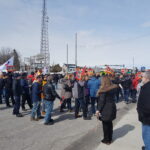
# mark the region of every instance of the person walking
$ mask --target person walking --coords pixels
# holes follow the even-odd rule
[[[57,98],[61,100],[60,96],[58,95],[52,82],[53,78],[53,76],[49,75],[47,78],[47,83],[44,85],[43,90],[44,98],[45,108],[46,112],[44,125],[50,125],[54,124],[54,120],[51,118],[51,114],[53,110],[54,102],[55,99]]]
[[[143,85],[141,88],[140,93],[138,100],[137,109],[139,121],[142,123],[142,135],[145,146],[146,147],[142,147],[142,150],[150,150],[150,71],[143,73],[142,81]]]
[[[111,144],[112,140],[113,132],[113,125],[112,121],[116,118],[116,105],[114,100],[114,96],[116,92],[116,90],[118,86],[112,83],[109,77],[107,76],[106,76],[102,78],[102,84],[98,92],[98,105],[96,113],[97,117],[102,121],[104,136],[103,140],[101,142],[108,145]]]

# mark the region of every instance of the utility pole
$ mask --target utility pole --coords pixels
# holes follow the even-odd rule
[[[134,62],[135,64],[134,60],[134,56],[133,58],[133,73],[135,73],[135,69]]]
[[[67,47],[67,74],[68,72],[68,43],[66,49]]]
[[[77,57],[78,57],[77,54],[78,56],[77,47],[77,43],[78,45],[77,40],[77,38],[78,36],[76,32],[75,37],[75,62],[76,68],[78,64],[76,63],[78,63],[77,60],[78,62]]]

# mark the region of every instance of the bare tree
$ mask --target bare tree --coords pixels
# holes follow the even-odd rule
[[[0,64],[3,64],[4,63],[13,56],[14,56],[14,66],[16,70],[20,70],[20,65],[21,59],[19,58],[21,58],[18,52],[14,49],[14,50],[10,48],[1,48],[0,53]]]

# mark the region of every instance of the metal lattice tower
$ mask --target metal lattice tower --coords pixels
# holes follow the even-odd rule
[[[41,47],[40,52],[43,57],[42,66],[43,67],[48,67],[50,63],[50,59],[49,46],[48,26],[48,22],[49,18],[48,19],[46,4],[46,0],[43,0],[43,5],[42,16],[42,20],[41,35]]]

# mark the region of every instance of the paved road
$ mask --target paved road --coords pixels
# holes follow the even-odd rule
[[[52,126],[43,126],[43,120],[36,122],[30,122],[30,111],[24,113],[25,116],[22,118],[17,118],[12,115],[12,108],[8,109],[5,108],[5,105],[0,105],[0,150],[93,150],[99,145],[102,134],[101,127],[101,123],[94,117],[90,120],[86,121],[81,118],[79,119],[74,119],[74,114],[66,112],[64,113],[59,113],[59,100],[55,100],[55,109],[53,113],[53,117],[56,123]],[[133,105],[134,104],[126,105],[123,103],[119,103],[117,107],[118,107],[118,116],[115,124],[120,120],[122,116],[128,112]]]

